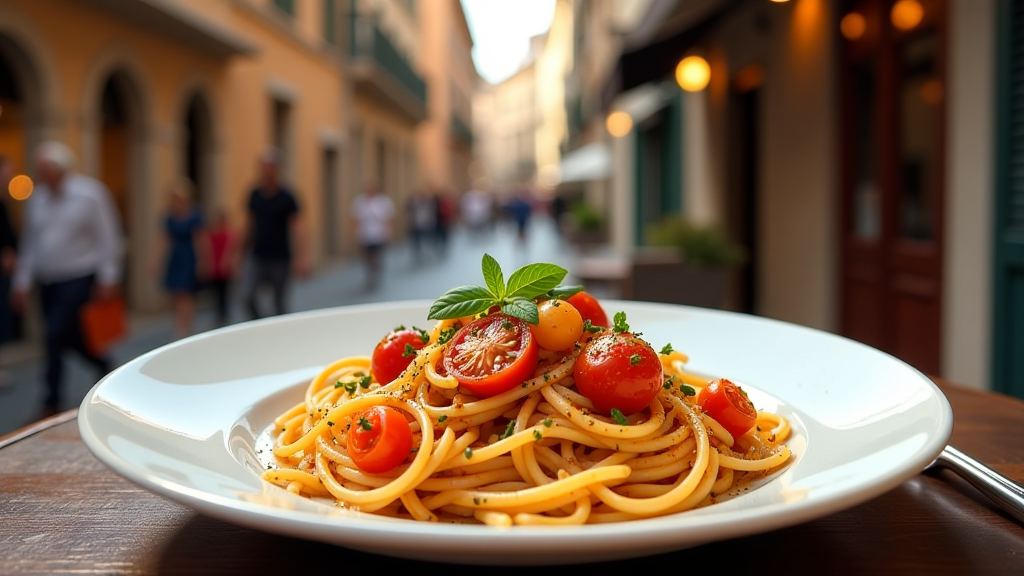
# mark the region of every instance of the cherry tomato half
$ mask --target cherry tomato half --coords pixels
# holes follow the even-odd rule
[[[412,446],[412,434],[410,425],[400,411],[387,406],[375,406],[354,414],[351,428],[348,432],[347,443],[348,452],[355,465],[364,472],[376,474],[387,472],[405,461],[409,454]]]
[[[656,397],[663,384],[663,368],[657,352],[646,342],[628,332],[616,333],[606,332],[595,337],[586,344],[574,365],[574,377],[576,388],[594,404],[596,409],[607,416],[614,407],[624,414],[640,412]]]
[[[607,315],[597,300],[592,296],[585,292],[580,292],[568,298],[567,301],[575,307],[581,315],[584,321],[590,320],[592,326],[611,327]]]
[[[458,331],[445,349],[442,360],[443,366],[447,373],[457,379],[461,385],[480,397],[489,397],[499,394],[519,385],[533,376],[538,360],[538,348],[527,323],[519,318],[502,313],[494,313],[471,322]]]
[[[425,342],[421,333],[407,329],[398,329],[390,333],[381,340],[374,349],[371,359],[371,373],[375,381],[382,384],[387,384],[399,376],[411,362],[415,354],[406,347],[410,346],[412,350],[418,350],[424,347]]]
[[[711,382],[700,392],[697,398],[697,404],[701,406],[704,412],[721,424],[735,438],[745,434],[755,425],[757,413],[752,403],[737,385],[726,379],[719,379]]]

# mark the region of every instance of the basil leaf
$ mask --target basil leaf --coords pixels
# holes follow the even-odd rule
[[[512,273],[507,283],[505,298],[510,299],[517,297],[531,298],[543,294],[556,287],[567,274],[567,270],[556,265],[547,263],[536,263],[523,266]]]
[[[503,298],[505,289],[503,274],[499,264],[493,257],[486,253],[483,255],[482,266],[483,276],[487,287],[490,291],[494,298],[499,300]]]
[[[509,315],[514,316],[523,320],[530,324],[537,325],[539,322],[539,316],[537,304],[528,298],[522,297],[515,297],[502,306],[501,311]]]
[[[558,286],[548,292],[548,297],[565,300],[574,295],[583,291],[585,287],[581,286]]]
[[[494,297],[485,287],[468,285],[451,289],[445,293],[433,303],[429,311],[428,319],[435,320],[458,318],[478,313],[486,310],[497,301]]]

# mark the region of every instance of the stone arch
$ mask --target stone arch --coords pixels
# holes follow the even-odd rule
[[[119,45],[109,47],[97,59],[88,73],[83,87],[82,130],[82,170],[107,184],[119,210],[124,231],[126,249],[124,281],[130,304],[150,308],[155,301],[156,289],[147,273],[149,255],[156,240],[151,223],[155,220],[161,196],[156,186],[151,159],[156,155],[156,145],[152,136],[154,102],[144,67],[129,48]]]

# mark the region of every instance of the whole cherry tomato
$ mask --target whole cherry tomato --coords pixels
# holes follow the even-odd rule
[[[532,333],[540,347],[547,350],[560,351],[572,348],[583,334],[583,320],[580,314],[572,304],[558,299],[552,299],[541,302],[538,306],[538,324],[531,327]]]
[[[598,411],[607,415],[614,408],[626,414],[639,412],[648,406],[663,386],[663,369],[658,354],[648,343],[628,332],[615,333],[606,332],[596,336],[585,345],[574,366],[574,379],[577,390],[590,400]]]
[[[355,465],[364,472],[376,474],[387,472],[405,461],[409,454],[412,446],[412,434],[410,425],[400,411],[387,406],[375,406],[354,414],[351,428],[348,432],[347,443],[348,452]]]
[[[592,296],[585,292],[578,292],[566,300],[575,307],[581,315],[584,321],[590,320],[592,326],[598,326],[607,328],[611,327],[607,315],[597,300]]]
[[[533,376],[538,360],[538,348],[528,324],[519,318],[502,313],[494,313],[473,321],[460,329],[446,347],[442,360],[443,366],[447,373],[457,379],[459,384],[480,397],[489,397],[499,394],[519,385]]]
[[[719,379],[711,382],[698,394],[697,403],[706,413],[720,424],[735,438],[741,436],[750,430],[755,424],[757,417],[757,413],[752,403],[737,385],[726,379]]]
[[[424,347],[429,336],[424,332],[400,328],[386,335],[376,346],[371,357],[371,373],[375,381],[381,384],[387,384],[399,376],[411,362],[415,355],[415,351]]]

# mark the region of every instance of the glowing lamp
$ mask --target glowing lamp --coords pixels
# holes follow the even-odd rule
[[[691,92],[698,92],[706,88],[710,80],[711,71],[708,62],[703,58],[699,56],[690,56],[682,59],[677,66],[675,74],[677,82],[682,89]]]
[[[620,138],[629,134],[633,127],[633,121],[628,113],[621,111],[616,111],[609,114],[606,120],[606,127],[608,131],[613,137]]]
[[[27,175],[17,175],[8,182],[8,191],[11,197],[19,201],[27,200],[32,194],[34,187],[33,181]]]
[[[866,20],[863,15],[856,12],[852,12],[843,17],[840,23],[840,30],[842,34],[847,40],[854,41],[860,39],[864,34],[866,30]]]
[[[924,8],[919,0],[900,0],[891,8],[890,18],[894,26],[898,29],[904,31],[908,31],[919,25],[923,19],[924,15]]]

